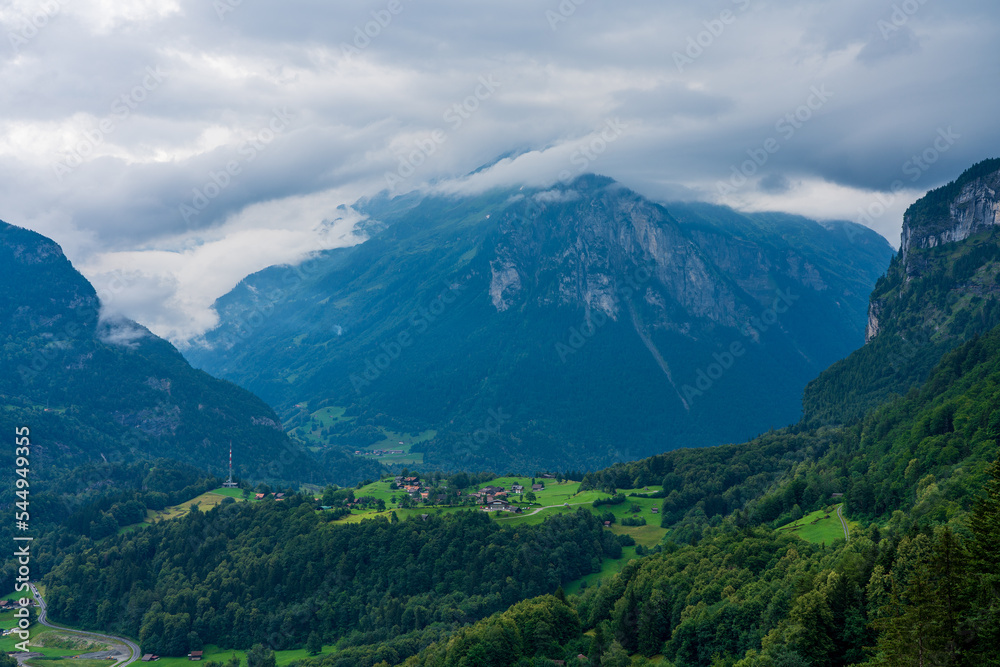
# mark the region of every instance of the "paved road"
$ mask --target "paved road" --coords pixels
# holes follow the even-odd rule
[[[125,667],[141,658],[140,648],[133,642],[126,638],[98,633],[80,631],[67,628],[48,622],[46,618],[46,603],[34,584],[29,584],[31,589],[39,603],[38,621],[41,625],[79,636],[106,643],[118,644],[127,648],[129,652],[129,657],[120,659],[109,667]]]
[[[849,541],[849,530],[848,525],[842,515],[842,504],[837,506],[837,515],[841,522],[844,531],[845,537],[845,541]]]

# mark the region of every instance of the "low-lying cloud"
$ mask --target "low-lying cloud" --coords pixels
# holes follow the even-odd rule
[[[276,5],[242,2],[63,0],[14,0],[0,9],[0,218],[54,237],[97,288],[120,280],[107,312],[132,318],[180,343],[215,325],[211,302],[249,273],[271,264],[299,260],[318,249],[354,243],[350,203],[388,187],[462,193],[522,184],[548,187],[584,171],[601,173],[658,200],[699,198],[754,210],[770,208],[825,218],[861,219],[873,201],[892,193],[891,206],[864,221],[896,244],[904,206],[978,160],[1000,155],[1000,128],[995,121],[999,10],[993,1],[727,0],[696,2],[569,3],[527,1],[417,3],[407,0],[336,3],[296,0]],[[725,192],[717,187],[773,137],[782,141],[738,188]],[[822,86],[834,94],[802,120],[795,115]],[[960,137],[931,161],[921,159],[943,131]],[[798,125],[787,138],[779,124],[790,115]]]

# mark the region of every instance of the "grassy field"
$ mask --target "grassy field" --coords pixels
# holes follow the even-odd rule
[[[832,544],[835,540],[844,540],[844,532],[840,521],[836,513],[838,504],[806,515],[796,521],[781,527],[779,531],[792,533],[809,542],[817,544]],[[851,531],[860,528],[859,524],[849,521],[845,518]]]
[[[212,491],[209,493],[213,493],[234,498],[238,500],[242,500],[243,496],[243,490],[239,488],[220,488]],[[252,499],[252,493],[251,496]]]
[[[593,490],[580,492],[580,482],[567,482],[559,483],[554,480],[544,480],[546,489],[535,493],[536,499],[533,503],[521,502],[523,495],[511,495],[507,499],[525,509],[523,514],[496,513],[491,515],[497,522],[505,526],[538,525],[554,515],[575,513],[580,508],[600,514],[611,512],[617,520],[609,529],[617,535],[628,534],[640,545],[648,549],[660,543],[667,533],[666,529],[660,527],[660,515],[652,512],[652,507],[660,507],[661,499],[627,497],[623,504],[593,507],[594,500],[609,498],[608,494]],[[390,490],[391,477],[365,486],[355,491],[355,497],[369,496],[381,499],[387,504],[387,511],[356,511],[338,522],[356,523],[377,517],[389,518],[393,511],[401,521],[424,514],[435,515],[466,511],[481,511],[480,505],[455,507],[420,506],[407,509],[400,508],[391,502],[394,496],[398,502],[404,492]],[[636,557],[636,547],[624,547],[621,559],[603,559],[601,570],[566,586],[567,593],[578,592],[584,584],[591,585],[620,571],[630,559]],[[480,486],[501,486],[508,489],[516,483],[530,489],[531,477],[501,477]],[[648,523],[644,526],[622,526],[619,521],[626,517],[644,517]],[[626,495],[633,492],[653,493],[661,487],[652,486],[641,489],[620,491]]]
[[[216,489],[202,494],[186,502],[157,511],[153,510],[147,510],[146,524],[177,518],[187,514],[196,503],[201,511],[207,511],[222,503],[227,497],[242,498],[242,491],[238,489]],[[236,491],[238,494],[222,493]]]
[[[146,518],[143,522],[122,527],[118,530],[119,534],[132,531],[162,521],[174,519],[184,516],[190,512],[192,508],[196,503],[201,511],[207,511],[222,503],[227,498],[233,498],[239,502],[243,502],[242,489],[234,488],[220,488],[202,494],[190,500],[180,504],[167,507],[159,511],[147,509]],[[250,502],[257,502],[252,497]]]
[[[31,667],[63,667],[61,662],[68,659],[65,657],[46,657],[42,658],[34,658],[23,663]],[[112,662],[111,660],[89,659],[77,659],[70,656],[71,662],[67,662],[66,667],[108,667]]]
[[[73,635],[35,624],[30,628],[31,636],[29,644],[30,651],[41,653],[47,658],[66,658],[93,651],[105,650],[106,645],[93,642]],[[21,641],[18,634],[0,638],[0,651],[9,652],[17,650],[15,645]],[[4,623],[3,628],[12,628],[12,624],[6,622],[7,615],[13,617],[13,611],[0,615],[0,622]],[[97,661],[106,664],[106,661]]]
[[[602,579],[611,577],[620,572],[629,561],[636,558],[635,547],[624,547],[621,559],[615,559],[606,558],[602,560],[602,566],[600,571],[587,575],[568,584],[563,588],[567,595],[580,593],[586,587],[594,585]]]
[[[0,600],[12,600],[16,601],[24,597],[30,598],[34,597],[29,588],[29,590],[22,592],[15,592],[13,591],[5,595],[0,596]],[[45,591],[42,591],[43,596]]]

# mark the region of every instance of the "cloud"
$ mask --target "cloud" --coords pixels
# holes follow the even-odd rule
[[[467,193],[493,187],[548,186],[586,170],[608,175],[655,199],[719,199],[718,185],[772,136],[782,143],[740,191],[726,198],[736,204],[843,218],[900,179],[915,194],[944,183],[978,160],[1000,155],[1000,127],[994,122],[1000,46],[995,39],[1000,11],[992,0],[916,3],[914,12],[888,0],[807,0],[595,3],[561,5],[555,0],[417,3],[409,0],[350,3],[292,0],[281,4],[179,0],[12,0],[0,9],[0,176],[0,218],[52,236],[96,285],[120,274],[131,281],[110,307],[179,342],[214,324],[210,303],[249,271],[302,257],[312,249],[358,239],[329,237],[324,224],[357,199],[389,187]],[[949,128],[962,137],[912,180],[904,166]],[[802,108],[818,85],[834,94],[788,137],[777,124]],[[873,225],[893,241],[898,240],[901,212],[897,203]],[[602,147],[601,134],[615,119],[628,129]],[[692,60],[678,68],[677,53]]]

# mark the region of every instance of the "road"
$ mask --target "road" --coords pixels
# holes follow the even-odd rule
[[[847,523],[842,515],[842,504],[837,506],[837,515],[841,522],[844,531],[845,537],[845,541],[849,541],[849,529]]]
[[[523,514],[519,516],[531,516],[540,512],[546,509],[564,507],[567,505],[578,505],[589,504],[586,502],[578,502],[576,503],[563,503],[555,505],[539,507],[527,513]],[[499,517],[498,520],[507,520],[516,518],[520,518],[517,516],[511,516],[509,517]]]
[[[120,659],[109,667],[124,667],[140,659],[141,655],[139,646],[127,638],[98,633],[74,630],[51,623],[46,619],[46,603],[34,584],[28,584],[39,604],[38,622],[42,625],[67,633],[91,639],[99,642],[117,644],[126,647],[130,653],[129,657]]]

